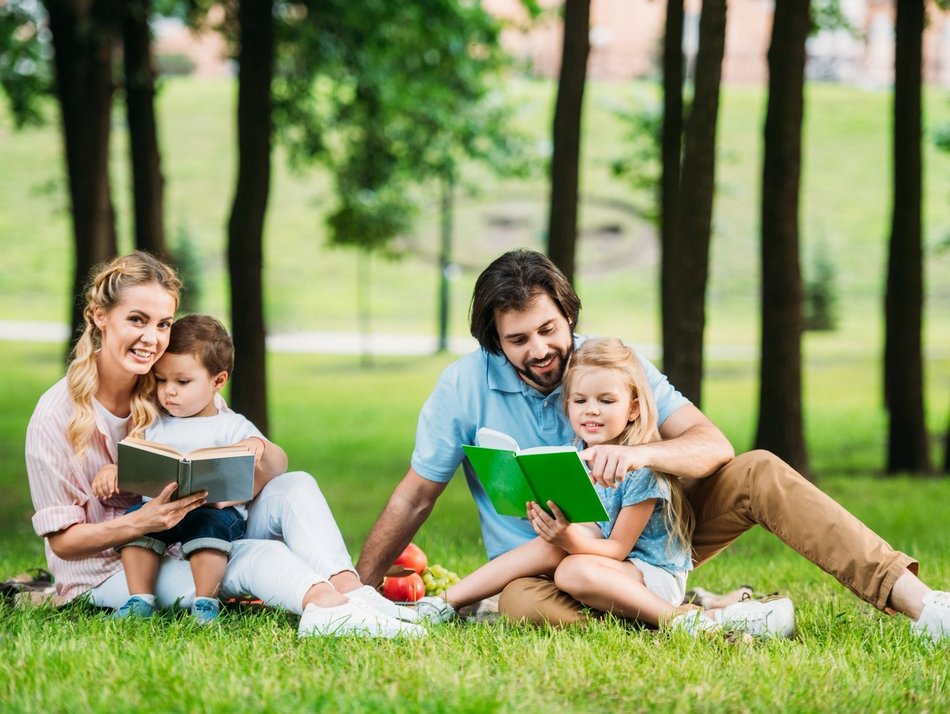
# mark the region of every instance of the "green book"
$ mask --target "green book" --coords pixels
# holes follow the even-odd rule
[[[520,449],[512,437],[496,430],[481,428],[477,434],[478,445],[464,445],[463,449],[497,512],[502,515],[526,517],[526,502],[534,501],[547,510],[547,501],[554,502],[571,522],[607,521],[608,516],[593,486],[586,468],[573,447],[567,446],[543,447]]]
[[[227,501],[247,501],[253,499],[254,467],[254,455],[244,446],[210,447],[182,453],[169,446],[129,436],[118,443],[118,484],[120,490],[154,497],[170,482],[177,482],[178,489],[174,497],[179,498],[200,491],[208,491],[208,503]]]

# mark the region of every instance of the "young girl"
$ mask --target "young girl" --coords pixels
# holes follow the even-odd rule
[[[589,607],[656,626],[670,625],[692,631],[717,629],[716,611],[701,612],[693,606],[683,606],[687,571],[692,568],[690,544],[693,517],[677,479],[644,468],[630,474],[614,489],[595,485],[610,519],[603,523],[569,523],[555,503],[548,502],[553,518],[536,503],[527,504],[527,516],[539,537],[498,557],[449,588],[442,598],[424,598],[419,605],[420,615],[431,621],[448,621],[455,616],[456,609],[501,591],[508,584],[519,577],[550,574],[558,587]],[[580,445],[634,445],[659,440],[657,409],[638,356],[617,339],[590,339],[574,352],[563,379],[565,408]]]

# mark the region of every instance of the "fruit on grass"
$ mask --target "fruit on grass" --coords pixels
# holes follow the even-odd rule
[[[426,591],[426,595],[432,595],[441,596],[449,586],[459,581],[459,576],[455,573],[438,564],[434,564],[423,573],[422,578]]]
[[[392,601],[399,602],[414,602],[418,600],[426,594],[426,589],[422,577],[416,571],[409,574],[398,577],[385,577],[383,581],[383,587],[382,592],[383,596]]]
[[[413,543],[409,543],[403,551],[394,562],[394,566],[402,566],[417,573],[421,576],[427,568],[428,560],[426,555],[423,550]]]

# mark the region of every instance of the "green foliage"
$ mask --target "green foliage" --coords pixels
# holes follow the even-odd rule
[[[32,0],[9,0],[0,5],[0,85],[6,95],[17,128],[43,124],[42,99],[52,93],[51,57],[52,49],[49,31],[44,27],[45,15],[39,2]]]
[[[661,145],[663,115],[661,104],[651,103],[636,109],[613,107],[612,112],[624,127],[624,155],[613,160],[610,168],[615,177],[626,179],[635,194],[631,199],[639,216],[654,223],[659,221],[660,213]]]
[[[185,76],[194,72],[196,66],[193,60],[185,54],[177,53],[161,53],[155,55],[156,72],[161,76]]]
[[[179,311],[183,313],[195,313],[200,311],[201,299],[203,288],[203,267],[193,235],[186,224],[182,223],[177,230],[172,250],[174,263],[184,284]]]
[[[837,327],[837,273],[835,265],[830,256],[826,240],[820,240],[815,244],[804,286],[804,329],[814,331],[831,331]]]
[[[509,108],[488,90],[506,64],[498,43],[498,24],[480,5],[448,0],[425,4],[372,2],[355,4],[341,1],[316,3],[304,13],[286,13],[280,26],[281,47],[274,84],[276,134],[291,151],[291,160],[297,167],[316,160],[324,164],[336,178],[337,206],[328,219],[330,243],[393,251],[392,240],[410,227],[414,208],[409,188],[441,176],[458,174],[461,158],[479,161],[502,173],[523,173],[520,138],[508,125]]]

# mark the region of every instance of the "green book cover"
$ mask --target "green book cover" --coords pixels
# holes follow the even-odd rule
[[[200,491],[208,491],[208,502],[247,501],[253,497],[254,457],[246,448],[229,446],[200,449],[184,454],[168,446],[135,438],[127,438],[118,443],[118,482],[120,490],[154,497],[170,482],[176,482],[179,487],[174,497],[179,498]]]
[[[488,429],[480,429],[478,435],[479,446],[464,445],[463,449],[498,514],[520,517],[526,517],[526,502],[533,501],[546,508],[547,500],[554,502],[571,522],[606,521],[608,516],[575,449],[571,447],[540,447],[533,449],[519,450],[511,437]]]

